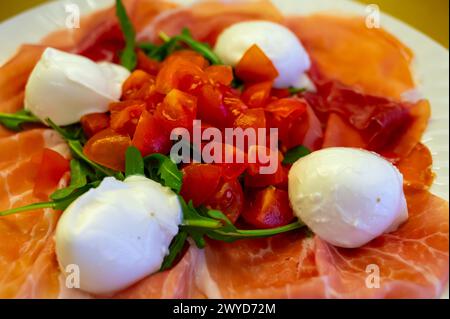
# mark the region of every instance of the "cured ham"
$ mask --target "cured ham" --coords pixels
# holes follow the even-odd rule
[[[365,94],[386,97],[400,100],[402,95],[407,91],[413,89],[415,86],[410,69],[410,64],[413,58],[413,53],[397,39],[382,29],[372,28],[367,28],[363,18],[354,18],[320,15],[305,17],[291,17],[287,19],[286,23],[299,37],[314,61],[322,72],[327,75],[328,79],[337,80],[344,84],[360,90]]]
[[[19,298],[23,297],[38,298],[45,298],[56,297],[58,290],[58,279],[59,271],[56,263],[53,240],[53,233],[60,213],[48,209],[44,210],[37,210],[28,214],[19,214],[0,218],[0,298]],[[2,151],[0,157],[0,209],[4,210],[9,208],[21,206],[41,201],[32,194],[38,165],[32,158],[44,150],[44,148],[65,149],[65,144],[56,132],[50,130],[36,129],[6,137],[0,138],[0,147]]]
[[[305,97],[308,102],[307,119],[312,131],[298,133],[312,149],[333,146],[348,146],[369,148],[377,133],[388,132],[397,140],[384,152],[393,154],[398,167],[404,175],[410,218],[398,231],[382,236],[362,248],[349,250],[334,248],[312,234],[300,231],[264,239],[240,241],[232,244],[209,240],[205,250],[199,250],[192,244],[178,263],[170,270],[153,275],[112,297],[119,298],[418,298],[439,297],[448,279],[448,203],[427,192],[433,180],[431,155],[426,147],[419,143],[430,116],[430,106],[426,100],[414,104],[401,102],[402,94],[415,87],[409,67],[413,57],[411,51],[384,30],[367,30],[359,19],[318,16],[285,19],[268,1],[249,1],[232,5],[214,1],[206,1],[189,8],[178,8],[163,1],[145,0],[124,2],[138,31],[139,39],[155,40],[161,30],[170,35],[180,32],[183,27],[191,28],[194,38],[213,44],[218,34],[228,25],[243,20],[262,19],[285,23],[302,39],[320,77],[312,78],[319,87],[319,95]],[[66,290],[56,259],[53,235],[60,213],[49,210],[38,211],[0,218],[0,298],[21,298],[98,297]],[[43,40],[42,45],[27,45],[21,48],[15,57],[0,68],[0,112],[14,112],[22,107],[24,88],[30,73],[47,45],[85,55],[95,60],[115,60],[124,43],[113,10],[109,9],[85,18],[82,30],[56,32]],[[64,149],[64,144],[54,131],[43,129],[34,129],[15,134],[0,127],[0,210],[36,202],[33,191],[37,168],[33,158],[41,153],[44,148]],[[400,133],[371,126],[394,127],[407,117],[409,125]],[[366,283],[373,268],[379,273],[379,289]],[[376,141],[387,139],[383,134]]]

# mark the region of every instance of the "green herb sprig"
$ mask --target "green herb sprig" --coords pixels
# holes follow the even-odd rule
[[[122,65],[129,70],[132,71],[136,68],[137,63],[136,44],[136,33],[132,23],[121,0],[116,0],[116,14],[120,24],[122,32],[124,36],[126,44],[124,50],[121,52],[120,59]]]
[[[20,131],[23,129],[23,125],[26,124],[31,123],[38,124],[36,123],[41,123],[40,119],[39,119],[28,111],[23,109],[15,113],[10,114],[6,113],[0,113],[0,124],[13,131]]]
[[[143,43],[139,44],[139,47],[146,52],[149,57],[153,59],[158,61],[162,61],[168,56],[177,50],[181,49],[186,46],[199,53],[202,55],[214,65],[219,65],[223,64],[220,58],[214,53],[212,49],[208,44],[204,43],[198,41],[193,38],[191,32],[185,27],[180,34],[173,37],[170,37],[166,34],[162,32],[159,37],[165,42],[161,45],[157,45],[150,43]]]
[[[290,94],[293,95],[297,95],[303,93],[307,91],[306,88],[299,88],[291,87],[289,88],[288,89]]]
[[[293,164],[299,159],[306,156],[310,154],[312,152],[306,147],[301,145],[291,149],[286,153],[283,161],[282,164],[286,165]]]

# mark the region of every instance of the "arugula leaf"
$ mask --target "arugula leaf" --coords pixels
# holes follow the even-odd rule
[[[261,238],[268,237],[304,227],[304,224],[300,222],[296,222],[282,227],[270,229],[250,230],[239,230],[221,211],[215,210],[209,210],[205,208],[195,209],[191,201],[188,206],[180,196],[180,201],[183,211],[183,223],[180,230],[186,231],[194,240],[199,248],[204,248],[204,236],[214,239],[229,242],[233,242],[237,240],[253,238]]]
[[[151,59],[158,61],[163,61],[164,59],[175,51],[181,48],[181,47],[176,39],[172,38],[172,39],[168,38],[163,44],[159,46],[155,45],[154,44],[152,49],[149,45],[147,45],[147,49],[143,49]]]
[[[179,238],[175,238],[170,248],[170,254],[165,260],[163,270],[170,268],[172,264],[182,249],[186,240],[187,236],[191,237],[200,249],[204,248],[206,244],[205,237],[226,242],[233,242],[238,240],[256,238],[264,238],[302,228],[304,224],[300,222],[296,222],[282,227],[271,229],[245,230],[240,230],[221,212],[217,210],[209,210],[203,207],[196,209],[191,201],[188,205],[180,195],[179,198],[183,213],[183,222],[180,228],[180,234],[183,233]]]
[[[190,29],[184,28],[181,34],[174,37],[177,40],[187,45],[192,49],[197,52],[201,54],[208,60],[213,64],[218,65],[223,64],[223,63],[220,58],[216,55],[208,44],[204,43],[194,40],[189,30]]]
[[[131,146],[127,149],[126,154],[126,162],[125,160],[126,165],[125,176],[127,177],[135,175],[141,175],[145,176],[144,163],[143,157],[142,156],[140,152],[136,147],[132,146]]]
[[[53,193],[50,197],[53,201],[62,199],[70,195],[80,188],[87,184],[88,177],[91,173],[86,166],[76,159],[72,159],[70,163],[71,171],[71,181],[69,186],[63,189],[58,190]]]
[[[42,122],[36,117],[28,111],[23,109],[15,113],[10,114],[6,113],[0,113],[0,124],[13,131],[21,131],[22,129],[22,125],[28,123],[38,123]]]
[[[25,206],[7,210],[2,212],[0,212],[0,217],[11,215],[22,212],[32,211],[40,209],[50,208],[54,208],[55,204],[54,202],[44,202],[42,203],[38,203]]]
[[[306,90],[306,88],[299,88],[291,87],[288,89],[290,94],[292,95],[296,95],[302,93],[304,93]]]
[[[11,215],[23,212],[28,212],[40,209],[50,208],[56,210],[64,210],[78,198],[89,190],[98,186],[100,182],[98,181],[84,186],[75,190],[75,191],[67,196],[63,197],[59,199],[48,202],[37,203],[0,212],[0,217]]]
[[[286,165],[290,164],[294,164],[297,160],[310,154],[311,152],[307,147],[300,145],[302,146],[299,146],[289,150],[285,155],[284,159],[282,163]]]
[[[170,37],[164,33],[160,33],[160,38],[165,42],[160,46],[150,43],[142,43],[138,46],[145,51],[148,56],[152,59],[159,61],[163,61],[164,59],[175,51],[183,48],[182,44],[189,47],[193,50],[201,54],[208,60],[213,64],[223,64],[219,57],[216,55],[208,44],[197,41],[193,38],[189,30],[186,27],[182,32],[182,33],[173,37]]]
[[[125,49],[122,51],[120,59],[121,59],[121,64],[129,70],[132,71],[136,68],[137,62],[137,57],[135,49],[136,45],[136,34],[132,23],[121,0],[116,0],[116,14],[121,26],[121,27],[126,43]]]
[[[175,261],[182,251],[184,247],[187,240],[188,236],[187,232],[183,231],[180,231],[175,237],[172,242],[169,248],[169,255],[166,256],[161,267],[160,271],[162,271],[167,270],[171,268]]]
[[[144,161],[148,166],[150,178],[155,180],[170,188],[177,193],[179,193],[181,189],[183,176],[182,172],[178,168],[176,164],[168,157],[162,154],[155,154],[145,157]],[[156,177],[154,172],[156,169]],[[156,161],[157,166],[154,165]]]

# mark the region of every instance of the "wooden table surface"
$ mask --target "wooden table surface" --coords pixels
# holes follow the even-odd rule
[[[359,2],[370,4],[378,4],[382,11],[390,14],[406,22],[436,40],[444,46],[448,48],[449,44],[449,0],[359,0]],[[0,22],[36,5],[46,2],[46,0],[0,0]]]

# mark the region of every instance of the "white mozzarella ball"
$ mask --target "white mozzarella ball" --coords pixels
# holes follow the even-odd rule
[[[363,150],[351,148],[328,148],[313,153],[299,160],[294,164],[289,173],[289,196],[292,207],[296,216],[306,224],[313,232],[326,241],[336,246],[348,248],[353,248],[362,246],[384,233],[396,230],[409,217],[403,187],[403,178],[397,168],[377,154]]]
[[[78,265],[80,272],[80,288],[87,292],[101,295],[114,293],[128,287],[134,283],[159,270],[165,257],[168,253],[169,246],[174,237],[178,232],[178,227],[182,221],[182,210],[177,195],[170,189],[142,176],[132,176],[122,182],[112,178],[105,178],[98,188],[91,190],[77,199],[63,214],[57,226],[56,235],[56,250],[59,263],[63,271],[70,265]]]
[[[107,112],[110,103],[118,101],[122,93],[122,85],[131,73],[121,66],[106,62],[96,63],[82,56],[68,53],[51,48],[47,48],[31,73],[25,89],[25,108],[44,122],[48,118],[52,119],[57,125],[68,125],[76,123],[86,114]]]

